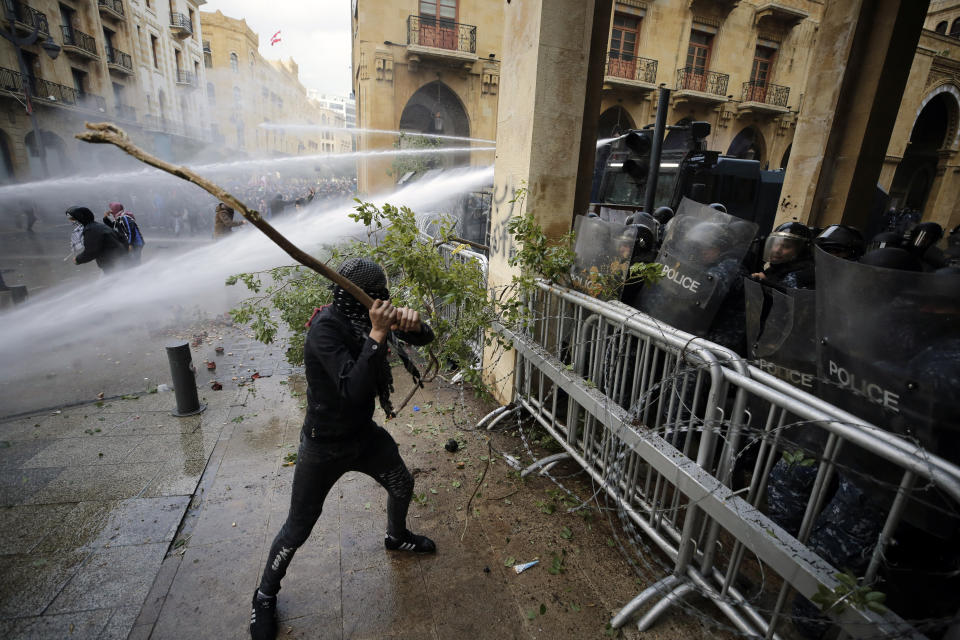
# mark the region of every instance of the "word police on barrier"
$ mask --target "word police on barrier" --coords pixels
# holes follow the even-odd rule
[[[693,293],[697,293],[700,286],[700,281],[681,273],[678,269],[665,265],[663,271],[665,279],[673,282]]]
[[[878,404],[891,411],[899,413],[900,395],[888,390],[875,383],[865,380],[859,379],[854,375],[831,359],[828,363],[828,369],[831,379],[836,381],[840,387],[862,396],[874,403]]]

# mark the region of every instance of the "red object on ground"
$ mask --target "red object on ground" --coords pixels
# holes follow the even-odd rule
[[[208,361],[206,364],[208,370],[214,370],[216,367],[216,363],[212,361]]]
[[[222,390],[222,386],[223,385],[218,382],[215,381],[211,383],[211,389],[217,391]]]

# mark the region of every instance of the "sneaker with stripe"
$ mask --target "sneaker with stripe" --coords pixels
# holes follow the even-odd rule
[[[396,551],[406,551],[418,553],[432,553],[436,552],[436,545],[432,540],[424,536],[414,534],[406,529],[401,536],[395,537],[388,534],[385,536],[384,545],[387,550]]]
[[[277,620],[276,605],[277,600],[276,596],[268,597],[261,596],[258,592],[255,591],[253,598],[249,630],[252,640],[274,640],[277,635],[277,630],[278,624]]]

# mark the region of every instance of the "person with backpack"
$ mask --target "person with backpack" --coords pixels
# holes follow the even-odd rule
[[[145,243],[141,232],[132,213],[125,210],[122,204],[118,202],[110,202],[109,211],[104,214],[103,222],[117,233],[126,246],[130,262],[135,265],[140,263],[142,249]]]
[[[74,259],[75,264],[81,264],[95,260],[98,266],[106,273],[120,266],[128,256],[124,243],[116,232],[110,227],[95,220],[95,216],[88,208],[80,206],[72,206],[66,210],[66,215],[71,222],[79,223],[82,227],[80,235],[81,245],[72,244],[75,250],[82,247],[81,251]]]

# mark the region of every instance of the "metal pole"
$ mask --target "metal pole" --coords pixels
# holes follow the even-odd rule
[[[207,405],[200,403],[197,391],[195,372],[192,361],[189,343],[182,343],[166,347],[177,404],[177,409],[171,414],[180,417],[198,414],[205,410]]]
[[[656,117],[653,135],[644,204],[644,210],[649,213],[653,212],[659,172],[663,138],[665,133],[667,112],[669,105],[670,90],[664,86],[660,86],[658,90],[658,100]]]

